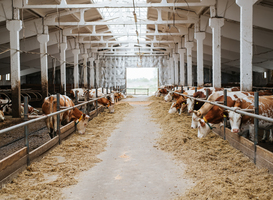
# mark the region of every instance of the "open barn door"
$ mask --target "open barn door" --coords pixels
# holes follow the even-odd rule
[[[127,94],[131,94],[142,95],[140,94],[147,95],[147,94],[151,95],[157,90],[158,86],[158,68],[126,68],[126,87],[128,88],[127,93]],[[146,90],[143,89],[145,88],[149,89],[149,92]]]

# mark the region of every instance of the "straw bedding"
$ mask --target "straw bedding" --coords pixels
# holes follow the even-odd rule
[[[66,140],[61,142],[62,144],[53,149],[38,162],[32,163],[29,167],[9,184],[7,184],[4,188],[0,190],[0,199],[63,199],[61,189],[68,186],[73,185],[77,183],[76,175],[82,171],[88,170],[101,160],[95,156],[102,152],[107,144],[107,139],[118,123],[123,120],[124,115],[132,108],[128,103],[120,103],[115,106],[115,113],[111,114],[106,110],[97,117],[90,121],[87,127],[85,135],[74,134]]]
[[[238,199],[242,200],[247,199],[273,199],[273,176],[269,174],[266,169],[258,169],[244,154],[230,146],[227,141],[225,141],[215,134],[211,132],[206,138],[201,139],[197,138],[197,129],[190,129],[191,117],[184,113],[180,116],[177,114],[167,114],[171,104],[164,102],[162,97],[152,97],[149,99],[154,101],[149,106],[152,114],[153,120],[161,126],[162,130],[161,136],[158,140],[159,148],[165,151],[172,153],[176,159],[186,164],[185,176],[195,181],[195,186],[188,190],[183,196],[179,196],[177,199],[185,200],[190,199],[194,200],[199,199]]]

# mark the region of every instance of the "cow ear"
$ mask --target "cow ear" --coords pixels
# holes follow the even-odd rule
[[[205,123],[201,120],[203,119],[199,119],[199,121],[202,127],[206,126],[205,125]]]

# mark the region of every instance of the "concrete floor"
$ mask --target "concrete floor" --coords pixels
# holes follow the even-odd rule
[[[108,145],[105,152],[101,153],[98,157],[103,160],[88,171],[84,172],[78,177],[79,183],[72,187],[65,189],[64,192],[66,199],[89,199],[128,200],[149,200],[153,199],[160,200],[172,199],[178,195],[183,193],[185,190],[193,185],[192,181],[183,178],[183,173],[184,169],[183,164],[176,164],[170,155],[156,148],[156,140],[159,136],[160,128],[155,123],[150,120],[149,112],[145,104],[139,104],[135,103],[148,101],[146,96],[142,96],[135,98],[125,100],[128,102],[132,102],[133,110],[127,114],[124,121],[119,124],[117,129],[112,134],[108,141]]]

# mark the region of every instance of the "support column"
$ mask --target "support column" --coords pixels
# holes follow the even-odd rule
[[[99,87],[99,60],[95,60],[96,66],[96,82],[95,86],[98,87]]]
[[[194,45],[194,43],[192,42],[186,42],[185,47],[186,45],[187,53],[187,83],[188,81],[187,85],[189,86],[192,86],[193,85],[192,70],[192,49]]]
[[[174,83],[174,60],[175,59],[171,58],[169,60],[170,71],[170,75],[169,77],[170,79],[169,84],[173,85]]]
[[[88,54],[86,53],[87,54],[83,54],[82,56],[84,60],[83,63],[84,71],[83,69],[84,76],[83,74],[84,82],[84,88],[87,88],[88,87],[87,72],[87,62]]]
[[[72,52],[74,56],[74,88],[78,88],[79,86],[79,68],[78,63],[79,59],[78,58],[80,53],[80,49],[73,49]]]
[[[174,73],[175,71],[174,76],[174,84],[177,85],[178,85],[178,75],[179,77],[178,70],[178,61],[179,55],[177,54],[172,55],[174,56]]]
[[[66,87],[66,50],[67,48],[66,37],[64,37],[63,41],[64,42],[60,44],[61,51],[60,56],[60,66],[61,82],[61,91],[64,91],[64,96],[66,92],[65,93]]]
[[[213,87],[221,87],[221,28],[224,24],[224,18],[210,18],[209,21],[209,25],[212,29],[212,62],[213,78],[212,76],[213,82]]]
[[[44,98],[48,96],[48,66],[47,49],[47,43],[49,40],[49,35],[47,34],[41,34],[37,36],[37,40],[39,41],[40,45],[40,58],[41,72],[41,76],[42,94],[43,98]]]
[[[179,49],[178,51],[180,55],[180,81],[179,85],[181,85],[185,86],[186,84],[185,79],[186,81],[185,77],[186,73],[185,75],[185,68],[184,68],[185,66],[184,55],[186,51],[186,49]]]
[[[90,74],[89,78],[90,82],[89,80],[90,86],[90,88],[94,88],[95,87],[94,76],[94,58],[89,58],[90,66]]]
[[[197,86],[203,86],[204,84],[204,73],[203,56],[203,41],[205,38],[205,32],[199,32],[195,33],[195,38],[197,42]]]
[[[12,117],[15,118],[20,118],[21,116],[21,94],[20,73],[20,52],[16,50],[20,50],[20,42],[19,33],[22,28],[22,21],[20,20],[13,20],[11,21],[7,21],[6,26],[10,33],[10,53],[11,81],[12,102],[13,106],[12,113]]]
[[[257,2],[257,0],[236,0],[236,5],[237,3],[240,7],[240,87],[241,91],[252,91],[252,86],[253,80],[252,73],[252,69],[253,47],[253,4]]]

